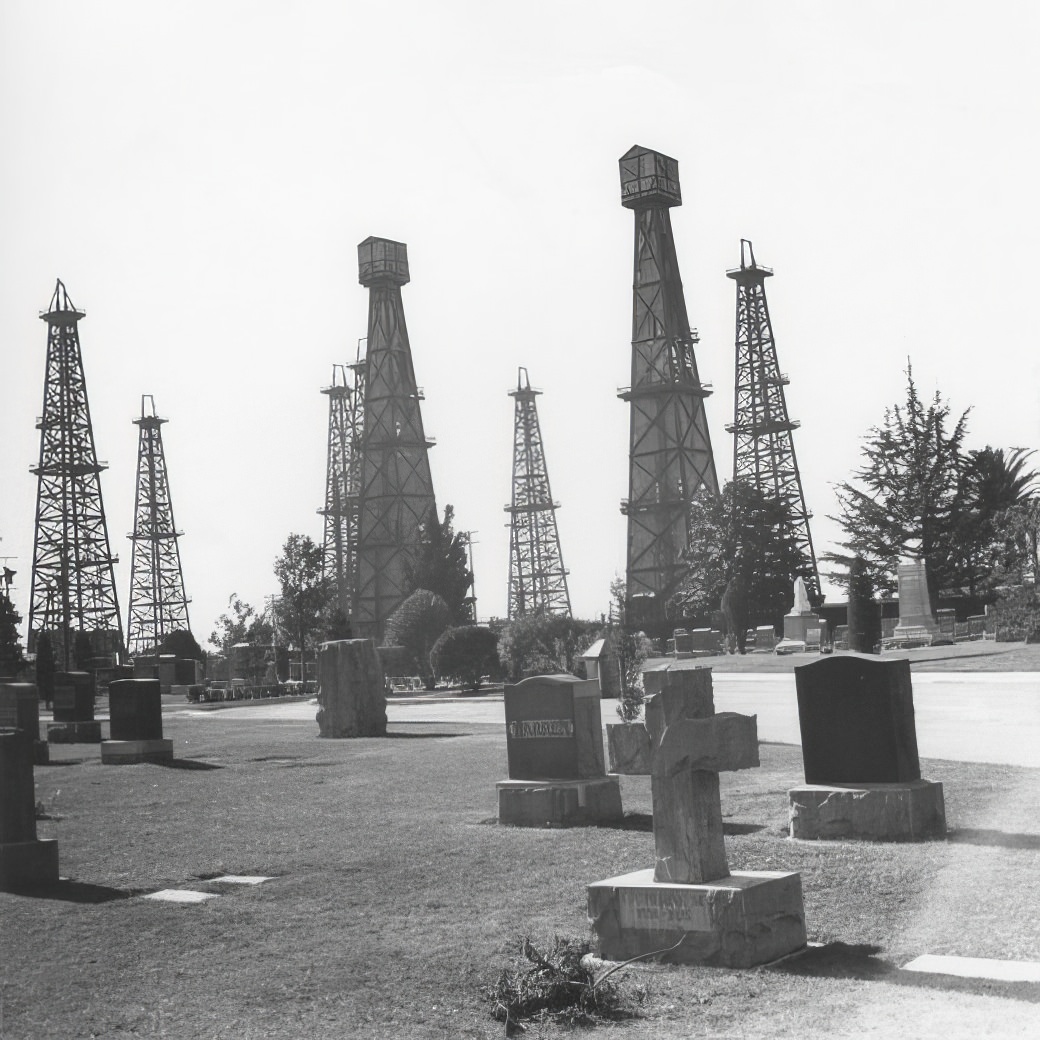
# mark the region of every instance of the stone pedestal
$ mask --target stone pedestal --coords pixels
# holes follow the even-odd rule
[[[650,735],[642,722],[606,724],[608,763],[609,772],[613,774],[630,775],[650,775]]]
[[[352,639],[324,643],[320,648],[317,664],[319,689],[317,697],[319,707],[316,717],[320,737],[333,738],[384,737],[387,731],[385,677],[373,639]]]
[[[508,825],[530,827],[566,827],[591,825],[620,821],[623,817],[619,778],[612,774],[591,779],[566,781],[506,780],[497,782],[499,823]]]
[[[654,870],[645,869],[588,885],[588,912],[602,958],[620,961],[667,949],[660,959],[666,962],[740,968],[763,964],[806,946],[806,936],[800,874],[784,872],[738,871],[716,881],[699,884],[673,884],[654,881]]]
[[[0,890],[12,890],[54,884],[58,879],[58,851],[56,840],[37,840],[33,775],[32,748],[24,735],[15,730],[3,729],[0,733]]]
[[[927,644],[940,636],[940,629],[933,616],[928,589],[925,561],[918,559],[908,559],[898,563],[897,572],[899,610],[899,621],[893,633],[894,639],[906,642],[912,641]]]
[[[34,764],[40,765],[49,763],[49,745],[40,739],[39,699],[36,686],[30,683],[0,682],[0,728],[12,728],[24,734],[25,738],[32,746]]]
[[[164,763],[173,759],[173,741],[163,739],[161,704],[161,685],[159,679],[125,679],[113,681],[109,686],[110,728],[111,739],[101,743],[102,764],[134,764],[144,762]]]
[[[790,837],[805,840],[834,839],[860,839],[876,841],[914,841],[946,837],[946,823],[942,783],[920,779],[912,782],[833,785],[808,784],[789,791]]]

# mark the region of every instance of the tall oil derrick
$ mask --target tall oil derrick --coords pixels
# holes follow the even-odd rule
[[[626,615],[628,625],[650,625],[664,623],[666,604],[689,566],[682,556],[688,544],[687,526],[690,501],[701,488],[717,493],[718,485],[703,401],[712,393],[699,379],[694,349],[699,337],[689,324],[668,209],[682,204],[677,160],[636,145],[619,160],[622,205],[634,211],[635,229],[631,384],[617,395],[630,404],[630,456],[629,495],[621,506],[628,519]]]
[[[140,418],[132,420],[139,428],[139,440],[134,529],[130,537],[133,546],[128,619],[128,652],[131,657],[153,652],[171,632],[180,630],[189,631],[188,600],[185,593],[178,541],[182,533],[175,527],[161,428],[167,421],[156,414],[153,395],[142,395]]]
[[[74,662],[74,641],[76,632],[89,633],[95,655],[115,655],[123,651],[123,632],[115,585],[114,566],[118,559],[111,554],[99,476],[107,466],[96,457],[77,324],[86,314],[74,307],[59,279],[47,311],[40,316],[49,325],[44,385],[43,413],[36,426],[41,432],[39,462],[30,469],[38,478],[29,621],[30,653],[41,631],[49,632],[56,661],[67,670]]]
[[[358,504],[361,475],[364,387],[363,362],[347,365],[334,365],[332,384],[320,391],[329,397],[329,418],[325,506],[320,512],[324,517],[324,559],[325,575],[336,580],[338,606],[344,617],[349,619],[354,615],[357,580],[358,522]]]
[[[531,387],[527,370],[521,366],[518,371],[517,387],[508,394],[516,400],[513,444],[512,501],[505,509],[510,515],[510,554],[507,616],[510,620],[535,613],[571,616],[571,610],[565,569],[563,565],[555,512],[560,503],[553,501],[547,471],[535,399],[541,392]]]
[[[734,422],[725,428],[734,435],[733,479],[746,481],[768,496],[782,501],[789,511],[793,524],[791,533],[806,562],[803,578],[812,601],[820,596],[820,582],[809,524],[811,514],[807,511],[792,436],[800,423],[789,418],[784,389],[789,380],[779,367],[764,285],[765,279],[774,273],[771,269],[756,264],[751,241],[741,239],[741,266],[726,272],[737,283]]]
[[[420,526],[436,509],[427,450],[435,443],[424,434],[420,405],[423,396],[416,384],[400,289],[409,281],[406,244],[370,237],[358,245],[360,283],[370,289],[363,418],[364,427],[358,529],[357,596],[353,628],[356,636],[382,638],[384,621],[411,592],[407,573],[420,540]]]

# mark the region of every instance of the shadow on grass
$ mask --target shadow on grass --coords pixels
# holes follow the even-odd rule
[[[653,831],[653,816],[649,813],[631,812],[626,814],[622,820],[611,822],[603,822],[595,825],[604,829],[613,829],[648,833]],[[731,836],[755,833],[765,829],[764,825],[733,823],[723,822],[723,834]]]
[[[225,768],[224,765],[197,760],[176,758],[174,759],[155,763],[165,768],[187,770],[216,770]]]
[[[68,759],[66,760],[53,760],[43,763],[35,763],[38,768],[73,766],[84,764],[85,759]]]
[[[21,889],[14,893],[26,897],[84,904],[101,904],[133,897],[147,891],[143,889],[120,889],[65,879],[61,879],[56,883],[44,886]]]
[[[1040,984],[1033,982],[1013,982],[989,979],[964,977],[938,973],[908,971],[878,957],[881,947],[867,944],[848,945],[839,941],[818,947],[811,947],[778,963],[766,966],[766,970],[801,976],[866,981],[882,981],[894,985],[997,996],[1040,1004]]]
[[[966,844],[978,846],[1040,851],[1040,835],[1009,833],[993,829],[971,828],[959,828],[948,833],[946,840],[952,844]]]

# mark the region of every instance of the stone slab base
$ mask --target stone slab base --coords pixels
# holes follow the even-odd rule
[[[517,826],[536,827],[565,827],[614,822],[623,818],[619,779],[615,774],[602,777],[582,780],[541,781],[537,780],[505,780],[497,783],[500,823]]]
[[[915,841],[946,837],[946,823],[942,783],[922,779],[908,782],[853,785],[807,785],[789,790],[790,837],[805,840],[854,838],[877,841]]]
[[[103,764],[133,764],[146,762],[157,763],[173,761],[173,740],[163,739],[152,740],[110,740],[101,742],[101,756]]]
[[[39,887],[56,884],[58,880],[58,842],[54,838],[24,842],[0,843],[0,890],[9,891]]]
[[[68,722],[48,723],[47,728],[47,742],[52,743],[101,743],[101,723],[97,721],[87,721],[85,722]]]
[[[662,950],[663,962],[741,968],[767,963],[807,945],[800,874],[791,872],[739,872],[710,883],[691,885],[653,882],[653,869],[645,869],[588,885],[588,914],[601,958],[620,961]]]

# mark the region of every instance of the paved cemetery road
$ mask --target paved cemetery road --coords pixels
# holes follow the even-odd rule
[[[914,672],[913,683],[919,752],[922,758],[1006,764],[1040,768],[1040,674],[1033,672]],[[760,740],[797,744],[800,740],[793,674],[714,673],[716,710],[757,714]],[[501,694],[488,697],[391,699],[388,703],[388,718],[391,723],[452,722],[505,724]],[[228,717],[275,720],[314,720],[315,702],[264,701],[217,712],[187,708],[173,709],[178,716],[200,718]],[[603,722],[614,721],[616,701],[603,701]]]

